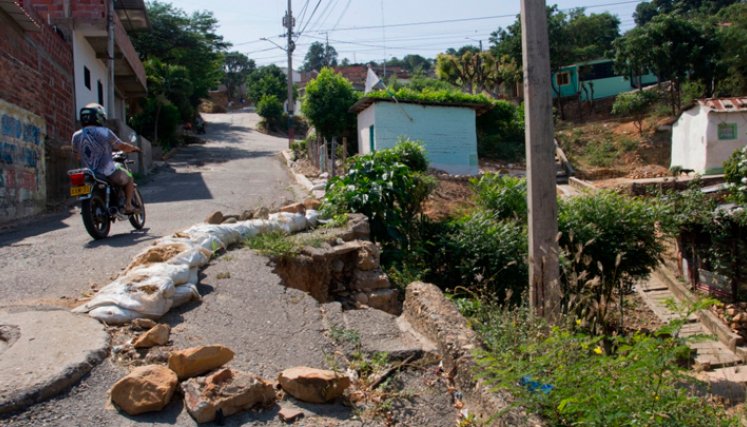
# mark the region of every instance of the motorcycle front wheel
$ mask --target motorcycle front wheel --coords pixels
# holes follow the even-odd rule
[[[81,205],[83,222],[88,233],[96,240],[102,239],[107,237],[109,233],[111,225],[111,221],[109,216],[108,211],[103,199],[99,195],[94,195],[92,198],[82,201]]]
[[[135,229],[139,230],[143,228],[145,224],[146,215],[144,203],[141,195],[138,189],[136,187],[133,197],[132,204],[134,208],[138,210],[138,213],[130,215],[129,220],[131,224]]]

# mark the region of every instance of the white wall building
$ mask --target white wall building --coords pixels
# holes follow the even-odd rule
[[[699,174],[714,174],[723,172],[723,164],[731,155],[735,151],[747,145],[747,97],[741,98],[731,98],[699,100],[695,106],[683,112],[673,126],[671,166],[686,169],[690,169]]]

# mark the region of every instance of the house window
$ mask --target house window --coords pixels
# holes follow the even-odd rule
[[[569,85],[570,83],[570,74],[567,72],[561,72],[556,75],[556,81],[558,86],[562,86]]]
[[[374,152],[375,150],[375,142],[374,138],[375,134],[374,129],[374,125],[369,126],[369,146],[370,152]]]
[[[101,81],[99,79],[97,82],[97,89],[98,99],[98,103],[103,106],[104,105],[104,101],[103,86]]]
[[[90,90],[91,88],[91,74],[89,69],[85,66],[83,71],[84,73],[84,84],[86,88]]]
[[[737,123],[720,123],[718,126],[718,140],[733,140],[737,139]]]

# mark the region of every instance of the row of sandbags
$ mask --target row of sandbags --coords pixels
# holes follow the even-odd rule
[[[172,308],[201,298],[197,289],[199,269],[207,264],[215,253],[245,239],[265,232],[282,231],[291,234],[316,226],[318,222],[318,212],[309,209],[306,214],[281,212],[270,215],[268,219],[257,219],[218,225],[200,224],[173,235],[159,239],[151,246],[137,254],[121,276],[101,289],[90,301],[72,310],[78,313],[85,313],[107,324],[122,324],[137,318],[158,319]]]

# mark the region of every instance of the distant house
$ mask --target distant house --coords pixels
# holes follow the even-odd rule
[[[350,81],[354,88],[361,91],[364,90],[368,69],[368,65],[352,65],[344,66],[332,67],[334,71]],[[390,78],[394,76],[401,82],[408,81],[410,77],[408,71],[398,66],[388,66],[385,70],[383,66],[372,66],[372,70],[380,77],[382,81],[388,82]],[[301,73],[299,87],[304,88],[307,83],[318,76],[318,71],[312,70],[313,71]]]
[[[477,104],[457,104],[412,102],[375,99],[366,97],[360,100],[350,109],[357,114],[358,152],[364,154],[383,149],[394,147],[401,136],[424,142],[430,166],[451,174],[466,175],[476,175],[479,171],[477,148],[476,115],[483,110],[484,106]]]
[[[582,101],[597,100],[612,97],[639,87],[655,84],[657,80],[653,74],[648,74],[641,76],[623,76],[616,73],[614,69],[614,61],[606,59],[600,59],[564,66],[552,76],[553,97],[557,97],[558,92],[562,98],[580,96]]]
[[[673,126],[671,166],[676,166],[686,169],[692,169],[695,173],[704,174],[722,173],[723,169],[723,164],[733,152],[747,145],[747,97],[739,98],[709,99],[699,100],[695,106],[683,112]]]

